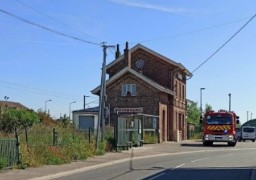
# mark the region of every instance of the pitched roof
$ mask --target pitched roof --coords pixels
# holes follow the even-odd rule
[[[123,76],[124,74],[129,73],[130,73],[134,75],[140,79],[154,87],[160,91],[163,92],[167,93],[171,95],[174,95],[174,92],[169,89],[164,87],[160,85],[154,81],[153,81],[147,77],[141,74],[129,67],[126,67],[119,72],[106,81],[106,86],[107,86],[113,82],[114,82],[119,78]],[[101,87],[100,86],[96,87],[94,90],[90,91],[94,94],[98,94],[96,93],[99,92]]]
[[[95,107],[89,108],[77,110],[71,111],[74,112],[80,112],[93,113],[98,113],[99,111],[99,106]]]
[[[18,102],[6,101],[0,101],[0,106],[9,108],[20,109],[29,109],[29,108],[25,106]]]
[[[130,49],[130,53],[132,53],[139,49],[142,49],[147,52],[156,56],[170,64],[177,66],[178,68],[184,70],[187,75],[191,77],[192,75],[192,73],[187,70],[181,63],[178,63],[158,53],[140,44],[137,44],[137,45]],[[106,70],[107,69],[111,67],[122,60],[124,58],[124,54],[120,56],[115,60],[114,60],[106,66]]]

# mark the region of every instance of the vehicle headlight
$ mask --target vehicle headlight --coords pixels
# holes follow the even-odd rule
[[[228,138],[229,140],[233,140],[233,135],[229,135]]]
[[[209,134],[205,135],[205,140],[209,140],[209,135],[207,135]]]

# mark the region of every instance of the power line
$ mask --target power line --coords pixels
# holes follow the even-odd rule
[[[231,36],[228,40],[213,53],[204,61],[196,68],[191,72],[192,74],[205,64],[207,62],[215,55],[226,45],[240,32],[256,17],[256,14],[250,18],[242,27]]]
[[[203,28],[190,31],[178,33],[173,35],[168,35],[157,38],[145,40],[140,41],[140,43],[155,41],[169,38],[173,38],[186,35],[186,34],[190,34],[204,31],[213,29],[229,25],[235,23],[242,21],[249,18],[244,18],[242,19],[241,19],[233,21],[220,24],[207,27],[205,27]],[[132,44],[137,44],[135,43],[129,43]]]
[[[15,0],[16,2],[36,12],[47,17],[52,20],[59,23],[60,24],[61,24],[72,29],[82,33],[86,35],[96,39],[99,40],[99,39],[84,32],[85,31],[81,31],[81,30],[76,28],[64,23],[57,19],[42,12],[26,4],[25,3],[18,0]]]
[[[66,98],[73,97],[78,98],[79,95],[77,93],[76,95],[65,92],[60,92],[48,91],[50,90],[36,88],[11,82],[0,80],[0,89],[1,88],[11,89],[19,91],[28,92],[34,94],[47,96],[51,96],[57,98],[68,99]],[[7,84],[5,85],[1,85],[2,84]]]
[[[81,38],[74,37],[74,36],[63,33],[49,28],[44,26],[31,21],[25,19],[15,15],[11,13],[4,10],[0,9],[1,12],[15,18],[20,20],[26,23],[36,26],[40,28],[56,34],[69,38],[79,41],[86,43],[92,44],[95,45],[102,45],[99,43],[97,43],[81,39]]]

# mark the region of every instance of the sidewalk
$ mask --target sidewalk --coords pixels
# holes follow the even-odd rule
[[[37,180],[46,179],[51,179],[74,173],[75,172],[80,172],[98,168],[106,166],[113,164],[118,163],[129,161],[132,159],[144,158],[154,156],[166,155],[171,153],[175,153],[183,151],[188,151],[192,150],[188,147],[187,148],[181,147],[181,143],[189,143],[190,142],[186,141],[181,142],[166,142],[158,144],[146,144],[141,147],[134,147],[128,150],[125,150],[121,152],[113,152],[107,153],[101,156],[97,156],[86,159],[88,160],[73,162],[69,164],[59,165],[51,165],[35,168],[28,168],[23,170],[19,169],[15,170],[8,170],[0,173],[0,180],[24,180],[33,179]]]

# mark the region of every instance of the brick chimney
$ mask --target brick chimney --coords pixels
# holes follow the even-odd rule
[[[115,58],[118,59],[121,54],[119,48],[119,44],[117,44],[117,50],[116,48]]]
[[[124,50],[124,56],[125,64],[126,66],[131,67],[131,53],[129,51],[128,42],[126,42],[126,46]]]

